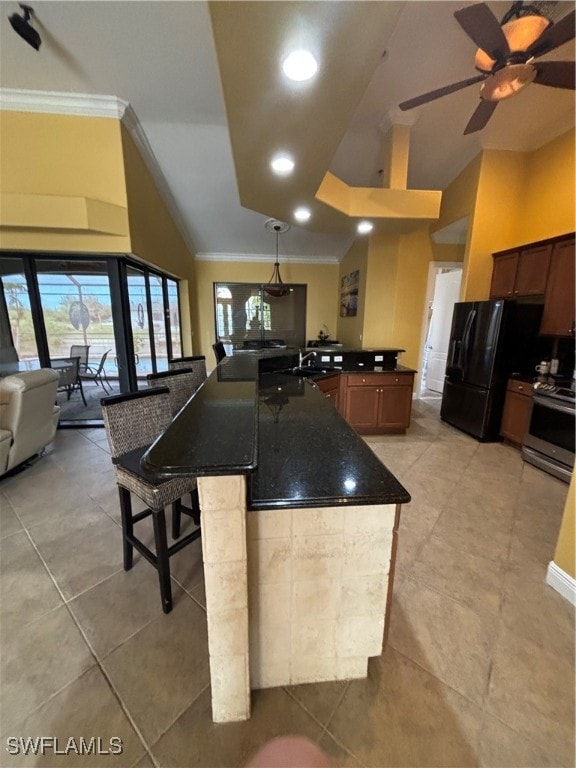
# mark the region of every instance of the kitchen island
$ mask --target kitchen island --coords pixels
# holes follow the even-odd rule
[[[202,515],[202,543],[205,575],[213,717],[217,723],[249,718],[251,689],[283,685],[366,677],[368,658],[381,654],[389,610],[400,505],[411,500],[408,493],[329,403],[310,376],[291,374],[298,356],[241,356],[224,359],[142,459],[142,468],[160,478],[197,475]]]

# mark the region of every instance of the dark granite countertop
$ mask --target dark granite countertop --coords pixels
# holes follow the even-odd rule
[[[410,501],[409,494],[316,387],[313,380],[281,374],[269,373],[261,375],[259,386],[259,455],[258,468],[249,478],[249,506],[254,509],[263,509],[332,506],[340,504],[377,504],[406,503]]]
[[[341,504],[401,504],[410,501],[410,495],[322,394],[312,379],[279,372],[259,372],[260,356],[242,355],[224,359],[167,429],[144,454],[141,464],[144,470],[159,478],[211,475],[248,474],[248,508],[267,509],[330,506]],[[293,366],[294,358],[280,356],[273,363],[267,354],[263,367]]]

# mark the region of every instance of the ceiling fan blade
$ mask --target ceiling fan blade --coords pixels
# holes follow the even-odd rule
[[[455,12],[454,16],[460,25],[475,44],[493,59],[502,63],[510,53],[508,42],[497,19],[485,3],[480,3],[463,8]]]
[[[481,130],[487,123],[498,105],[498,101],[490,101],[481,99],[478,106],[472,115],[464,131],[464,135],[466,135]]]
[[[556,23],[549,26],[543,32],[526,50],[526,56],[531,56],[538,57],[575,38],[575,11],[573,10]]]
[[[399,108],[404,111],[426,103],[464,88],[468,86],[481,81],[487,78],[489,74],[480,74],[462,81],[443,87],[406,101],[399,104]]]
[[[575,63],[571,61],[550,61],[548,62],[541,62],[534,64],[537,72],[534,82],[546,86],[575,90]]]

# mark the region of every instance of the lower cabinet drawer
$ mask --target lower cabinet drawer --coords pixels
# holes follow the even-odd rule
[[[397,373],[392,372],[388,373],[358,373],[346,375],[346,386],[350,387],[361,386],[412,386],[414,374],[410,373]]]

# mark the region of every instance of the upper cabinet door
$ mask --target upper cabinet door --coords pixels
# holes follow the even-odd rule
[[[575,241],[574,237],[555,243],[552,252],[545,296],[545,301],[540,333],[546,335],[574,337],[575,315]]]
[[[509,253],[494,255],[494,260],[492,278],[490,290],[490,298],[513,298],[516,275],[519,257],[519,252],[511,252]]]
[[[546,287],[552,249],[552,243],[548,244],[520,250],[514,289],[514,296],[544,295]]]

